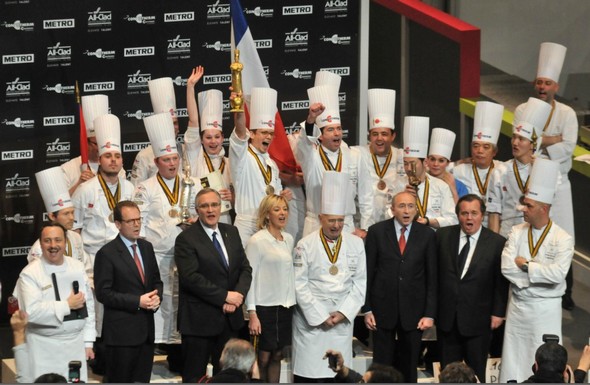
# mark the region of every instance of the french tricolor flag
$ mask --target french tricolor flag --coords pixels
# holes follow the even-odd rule
[[[239,0],[231,0],[231,61],[233,61],[235,48],[240,49],[240,61],[243,65],[242,78],[242,86],[244,96],[249,95],[252,87],[270,87],[267,79],[250,30],[248,26]],[[296,171],[296,162],[289,144],[282,120],[278,111],[275,118],[275,135],[272,143],[269,149],[269,154],[276,163],[281,171],[292,172]],[[249,118],[246,104],[244,105],[246,113],[247,122]]]

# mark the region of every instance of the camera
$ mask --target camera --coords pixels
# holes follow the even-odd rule
[[[333,369],[335,369],[337,368],[338,360],[336,355],[332,354],[328,354],[327,357],[328,357],[329,367]]]
[[[80,373],[81,365],[82,365],[81,361],[70,361],[69,363],[68,382],[73,383],[80,383]]]
[[[559,343],[559,336],[554,334],[543,334],[542,339],[544,343],[551,342]]]

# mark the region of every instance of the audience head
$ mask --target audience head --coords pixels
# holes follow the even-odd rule
[[[253,346],[247,341],[242,339],[232,338],[226,344],[221,354],[220,363],[222,369],[230,369],[230,368],[238,370],[246,374],[250,373],[255,362],[256,358],[256,353]]]
[[[566,369],[568,357],[568,353],[564,347],[555,341],[551,341],[545,343],[538,348],[535,354],[535,363],[534,367],[537,371],[542,370],[546,372],[556,373],[562,375]]]
[[[66,378],[61,375],[54,373],[48,373],[40,376],[33,382],[36,383],[66,383],[68,382]]]
[[[441,372],[439,376],[439,383],[479,383],[478,379],[473,370],[468,365],[463,362],[455,362],[447,365]]]
[[[374,363],[369,366],[369,367],[363,376],[364,383],[404,383],[404,378],[401,372],[391,366]]]

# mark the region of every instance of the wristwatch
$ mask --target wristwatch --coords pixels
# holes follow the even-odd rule
[[[529,268],[529,263],[528,261],[526,262],[522,265],[521,264],[520,269],[524,272],[528,272]]]

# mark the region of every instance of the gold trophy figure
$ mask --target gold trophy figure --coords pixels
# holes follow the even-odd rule
[[[408,174],[408,181],[411,186],[416,190],[416,193],[418,191],[418,187],[420,183],[420,179],[416,176],[416,166],[415,162],[411,162],[410,165],[411,170]]]
[[[181,193],[179,201],[179,205],[181,210],[180,215],[181,222],[177,225],[184,229],[191,225],[190,219],[191,215],[189,210],[191,202],[190,203],[192,189],[194,188],[195,183],[191,176],[191,168],[190,163],[188,159],[186,147],[184,147],[183,150],[182,160],[183,174],[181,184]]]
[[[234,49],[234,62],[230,66],[231,73],[232,77],[232,90],[236,93],[236,97],[231,101],[231,108],[230,112],[244,112],[243,105],[244,101],[242,95],[242,76],[243,64],[239,62],[239,57],[240,53],[239,49]]]

